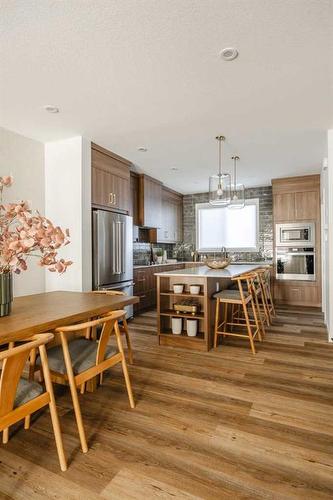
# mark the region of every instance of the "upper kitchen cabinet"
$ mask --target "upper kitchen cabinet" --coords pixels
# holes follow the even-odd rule
[[[130,179],[130,167],[131,163],[127,160],[97,145],[92,143],[92,204],[98,207],[111,208],[127,212],[131,210]]]
[[[138,221],[140,226],[155,228],[160,228],[162,219],[162,183],[153,178],[143,174],[142,173],[139,177]]]
[[[139,175],[131,170],[130,175],[130,209],[129,213],[133,218],[133,224],[137,226],[141,225],[140,224],[139,217]]]
[[[160,227],[157,232],[157,242],[162,243],[175,243],[182,240],[183,230],[182,218],[183,212],[183,196],[167,188],[163,187],[162,190],[162,222]]]
[[[283,179],[275,179],[272,181],[273,189],[273,209],[275,222],[290,222],[316,220],[320,217],[320,175],[308,175],[310,176],[295,177]]]

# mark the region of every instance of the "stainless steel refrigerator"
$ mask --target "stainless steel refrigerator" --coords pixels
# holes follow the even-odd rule
[[[133,222],[132,217],[118,213],[102,210],[93,210],[93,290],[105,290],[109,289],[123,291],[129,295],[133,295]],[[133,317],[133,306],[126,306],[127,317]]]

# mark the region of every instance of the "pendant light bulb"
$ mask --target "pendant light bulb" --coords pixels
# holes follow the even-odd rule
[[[219,167],[218,174],[213,176],[210,176],[209,181],[209,202],[211,205],[224,206],[228,206],[230,203],[231,192],[230,188],[231,184],[231,179],[230,174],[222,172],[222,143],[225,139],[223,135],[215,137],[218,142],[218,163]]]
[[[239,209],[244,208],[245,204],[245,188],[243,184],[238,184],[237,181],[237,174],[236,170],[237,166],[237,161],[239,161],[240,157],[235,155],[231,157],[234,163],[233,182],[231,186],[231,201],[228,207],[228,208],[233,209]]]

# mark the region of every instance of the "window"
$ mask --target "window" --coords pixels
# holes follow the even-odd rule
[[[246,201],[245,207],[241,209],[231,209],[213,206],[208,203],[196,204],[196,243],[197,251],[202,252],[216,252],[221,250],[221,247],[225,247],[229,250],[234,251],[258,251],[259,243],[259,199],[251,199]]]

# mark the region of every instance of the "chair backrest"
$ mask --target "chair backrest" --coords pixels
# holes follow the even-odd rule
[[[9,413],[13,408],[18,384],[20,379],[26,362],[32,350],[51,341],[55,336],[51,333],[41,334],[35,335],[19,346],[10,348],[0,352],[0,361],[3,361],[2,369],[0,379],[0,417]]]
[[[92,329],[101,325],[102,327],[101,333],[98,342],[98,346],[96,360],[96,364],[97,364],[104,360],[106,349],[110,336],[114,332],[120,342],[121,342],[118,326],[118,320],[124,318],[127,313],[123,310],[116,310],[106,314],[99,318],[82,323],[61,327],[54,330],[58,333],[80,333],[85,332],[86,338],[90,338],[90,333]]]

